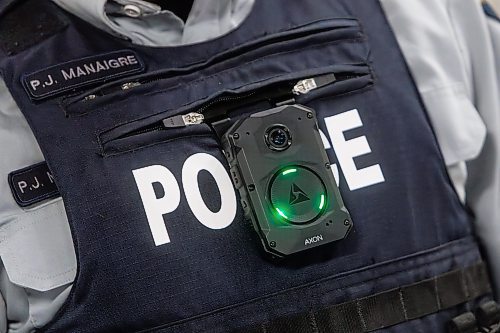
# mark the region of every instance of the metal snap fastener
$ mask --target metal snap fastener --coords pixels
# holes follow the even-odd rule
[[[125,14],[130,17],[136,18],[140,16],[141,16],[142,12],[141,8],[136,5],[132,4],[128,4],[123,7],[123,9]]]

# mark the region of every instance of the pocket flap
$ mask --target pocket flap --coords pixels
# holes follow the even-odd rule
[[[76,271],[76,259],[70,231],[62,201],[58,200],[52,204],[44,206],[39,209],[25,212],[10,223],[5,233],[5,239],[0,242],[0,254],[8,276],[11,282],[22,287],[42,291],[47,291],[70,283],[74,280]]]
[[[421,94],[426,106],[434,128],[438,142],[441,148],[444,159],[447,166],[453,165],[459,162],[471,160],[478,156],[482,149],[486,135],[486,127],[474,106],[466,95],[464,85],[459,83],[447,86],[423,92]]]

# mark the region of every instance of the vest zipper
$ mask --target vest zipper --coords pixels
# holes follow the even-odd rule
[[[162,121],[164,126],[167,128],[183,127],[187,126],[200,124],[206,121],[205,113],[214,105],[222,102],[233,101],[247,98],[257,93],[253,92],[245,95],[235,96],[228,96],[216,99],[205,105],[196,111],[181,115],[178,115],[166,118]],[[331,84],[339,80],[336,75],[332,73],[329,73],[311,78],[303,79],[295,83],[295,84],[289,92],[284,93],[282,97],[285,101],[292,100],[294,95],[304,95],[315,89]]]
[[[325,22],[318,22],[319,26],[310,26],[298,27],[291,31],[285,31],[261,40],[257,40],[247,45],[244,45],[236,49],[225,52],[205,63],[193,64],[190,68],[178,69],[174,69],[162,72],[146,74],[132,79],[134,81],[126,81],[127,79],[109,83],[93,89],[85,94],[72,98],[69,103],[90,101],[109,94],[124,90],[130,90],[139,86],[154,82],[172,78],[178,75],[184,75],[193,73],[218,64],[228,60],[236,58],[249,52],[267,46],[301,39],[335,30],[341,30],[346,29],[346,33],[353,29],[358,30],[357,22],[355,20],[347,19],[339,26],[333,26],[325,24]],[[358,36],[354,30],[349,38]],[[341,40],[349,37],[340,37]]]
[[[220,97],[212,100],[203,105],[195,111],[168,117],[160,121],[150,125],[142,127],[122,135],[116,139],[124,138],[146,133],[174,128],[179,128],[206,123],[221,115],[220,109],[221,104],[244,102],[250,100],[256,102],[266,100],[272,100],[278,105],[293,103],[295,96],[305,95],[312,91],[329,85],[338,82],[363,76],[365,74],[345,73],[328,73],[297,81],[280,83],[273,87],[264,87],[254,91],[244,94],[225,96]]]

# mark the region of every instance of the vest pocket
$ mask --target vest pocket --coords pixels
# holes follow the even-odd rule
[[[68,116],[86,114],[101,109],[110,109],[110,103],[115,107],[121,105],[129,107],[147,98],[156,98],[166,94],[173,95],[180,91],[191,100],[203,99],[224,87],[235,89],[290,73],[337,64],[353,64],[365,62],[370,54],[358,21],[350,18],[345,19],[328,19],[270,34],[224,51],[202,63],[193,64],[178,68],[167,68],[104,85],[79,95],[62,100],[61,105]],[[177,95],[170,103],[176,103]]]
[[[192,103],[177,110],[169,110],[154,116],[123,124],[97,134],[102,156],[108,156],[134,150],[156,144],[171,141],[179,137],[187,137],[208,136],[212,135],[209,126],[201,120],[193,126],[178,124],[171,127],[168,123],[182,121],[182,117],[195,115],[201,119],[209,117],[213,113],[218,111],[214,107],[231,108],[231,114],[236,117],[274,107],[273,104],[281,98],[292,98],[298,103],[304,103],[322,96],[332,96],[345,94],[365,88],[373,83],[373,78],[369,67],[364,64],[354,65],[332,66],[323,68],[303,71],[251,85],[237,91],[217,93],[209,98]],[[319,84],[314,83],[314,87],[304,87],[310,80],[315,78]],[[251,106],[244,106],[247,101]]]
[[[62,200],[58,201],[24,213],[14,218],[4,230],[0,244],[0,255],[10,281],[20,287],[42,292],[48,291],[72,283],[76,273],[76,260],[70,231],[67,222]]]

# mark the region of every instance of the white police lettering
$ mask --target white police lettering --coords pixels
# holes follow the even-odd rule
[[[187,158],[182,168],[182,183],[187,202],[194,215],[202,224],[211,229],[222,229],[231,225],[236,215],[237,207],[237,201],[234,188],[228,173],[220,161],[213,156],[205,153],[196,153]],[[325,121],[332,144],[328,140],[327,136],[320,131],[321,136],[325,149],[334,149],[345,178],[350,190],[354,190],[380,183],[385,181],[379,163],[363,169],[356,169],[353,158],[372,152],[364,135],[346,142],[343,132],[363,125],[356,109],[333,116],[327,117]],[[154,241],[157,246],[171,242],[169,237],[163,217],[177,209],[180,202],[180,191],[179,184],[170,170],[163,166],[154,165],[132,171],[140,194]],[[213,212],[206,205],[203,199],[198,181],[198,174],[203,170],[209,172],[214,179],[219,190],[221,205],[219,211]],[[322,234],[305,239],[305,245],[309,245],[323,240]],[[158,198],[153,187],[153,183],[158,183],[162,186],[165,193],[162,197]],[[331,168],[335,179],[339,184],[339,169],[337,165],[332,163]],[[21,192],[28,184],[19,184]]]
[[[204,153],[199,153],[191,156],[185,161],[182,171],[182,179],[184,191],[188,204],[196,218],[205,226],[212,229],[222,229],[230,225],[234,220],[237,209],[236,197],[230,178],[221,162],[211,155]],[[132,170],[156,247],[170,242],[163,216],[174,211],[180,204],[180,189],[177,181],[171,171],[164,166],[155,165]],[[206,170],[213,176],[219,190],[221,202],[221,206],[218,212],[212,212],[206,206],[202,198],[197,178],[200,170]],[[162,187],[165,194],[159,199],[152,185],[158,182]]]
[[[132,171],[140,194],[150,228],[153,236],[154,242],[156,246],[162,245],[171,242],[164,222],[163,215],[174,211],[178,206],[180,202],[180,188],[174,176],[170,170],[163,166],[159,165],[154,165]],[[162,186],[164,194],[163,197],[158,198],[153,187],[153,183],[158,183]]]
[[[130,56],[119,57],[111,59],[94,61],[89,63],[76,66],[64,69],[60,69],[62,76],[66,81],[76,78],[89,75],[94,73],[98,73],[102,71],[106,71],[115,68],[124,67],[138,64],[138,60],[132,55],[128,55]],[[35,87],[31,82],[32,88],[36,90],[36,85]]]
[[[184,191],[188,204],[196,218],[205,226],[212,229],[222,229],[228,227],[233,221],[236,215],[237,207],[236,198],[233,185],[229,176],[220,161],[211,155],[204,153],[198,153],[189,157],[185,162],[182,169],[182,180]],[[201,195],[200,188],[198,182],[198,175],[201,170],[206,170],[211,174],[215,181],[219,190],[221,206],[218,212],[212,212],[206,205]]]
[[[345,178],[350,190],[356,190],[376,184],[381,183],[385,181],[380,165],[376,164],[362,169],[357,169],[353,158],[371,153],[371,149],[365,136],[361,136],[350,140],[345,139],[343,132],[363,126],[357,108],[343,113],[325,118],[325,122],[332,144],[334,150]]]
[[[317,235],[310,238],[305,239],[304,245],[308,245],[322,241],[323,239],[322,235],[320,234],[321,235]]]

